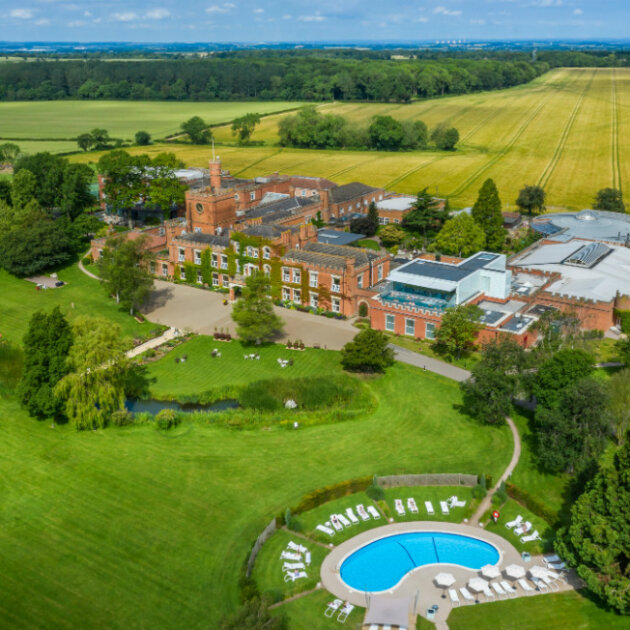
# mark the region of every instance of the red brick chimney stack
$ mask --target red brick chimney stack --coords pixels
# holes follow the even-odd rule
[[[217,158],[210,161],[209,165],[210,183],[213,192],[218,192],[221,188],[221,174],[222,172],[220,159],[217,155]]]

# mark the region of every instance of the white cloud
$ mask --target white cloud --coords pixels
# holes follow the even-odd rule
[[[74,20],[67,23],[68,27],[72,28],[76,28],[84,26],[87,23],[83,20]]]
[[[128,11],[130,12],[115,13],[111,16],[113,20],[121,22],[129,22],[133,21],[137,19],[138,15],[134,12]]]
[[[169,10],[162,8],[156,8],[146,12],[145,16],[147,19],[151,19],[158,20],[168,18],[171,14]]]
[[[83,15],[85,16],[83,17],[92,17],[92,13],[89,11],[84,11]]]
[[[50,20],[46,18],[42,18],[35,21],[35,24],[39,26],[45,26],[50,24]]]
[[[257,14],[261,14],[265,12],[264,9],[260,8],[257,8],[253,10],[253,13]]]
[[[287,20],[291,20],[292,18],[292,16],[288,14],[286,14],[282,16],[282,19]]]
[[[484,19],[470,19],[470,23],[474,25],[484,25],[486,24],[486,20]]]
[[[426,23],[429,21],[427,17],[422,16],[415,19],[414,22],[422,23]]]
[[[305,15],[297,17],[298,21],[307,22],[321,22],[325,21],[326,18],[317,12],[316,14],[312,15]]]
[[[221,5],[212,5],[206,8],[205,12],[209,14],[218,13],[227,13],[237,6],[233,3],[224,3]]]
[[[462,12],[461,10],[452,10],[447,8],[443,6],[437,6],[433,11],[434,14],[449,16],[459,16],[463,13]]]
[[[563,6],[563,0],[532,0],[525,6],[544,7],[556,7]]]
[[[34,17],[34,13],[32,9],[14,9],[9,12],[10,17],[18,19],[31,19]]]
[[[579,8],[577,8],[573,11],[573,15],[579,16],[583,14],[583,10]]]

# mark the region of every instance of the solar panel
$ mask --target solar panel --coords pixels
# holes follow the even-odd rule
[[[601,243],[591,243],[580,248],[564,260],[564,264],[590,268],[605,256],[612,251],[609,247]]]
[[[563,230],[559,227],[550,222],[544,222],[540,223],[532,222],[531,227],[536,231],[545,235],[550,235],[555,234]]]

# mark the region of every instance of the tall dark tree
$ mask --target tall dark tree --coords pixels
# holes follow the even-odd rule
[[[540,213],[545,210],[546,193],[542,187],[535,185],[527,186],[523,188],[519,193],[516,203],[520,210],[529,214]]]
[[[192,144],[206,145],[210,143],[212,136],[207,124],[200,116],[195,116],[181,124],[182,131],[188,135]]]
[[[503,218],[501,212],[501,203],[496,185],[492,179],[487,179],[482,186],[479,192],[478,197],[472,209],[472,216],[477,223],[482,229],[486,238],[486,248],[493,251],[498,251],[502,248],[506,235],[506,231],[503,225]]]
[[[625,206],[623,199],[622,191],[614,188],[605,188],[597,192],[593,205],[593,209],[623,213],[625,212]]]
[[[344,369],[348,371],[371,373],[381,373],[394,363],[394,352],[389,346],[389,338],[383,332],[369,328],[361,331],[341,349],[341,362]]]
[[[21,403],[33,417],[40,419],[59,417],[62,413],[63,403],[54,392],[55,385],[70,371],[67,360],[73,342],[70,326],[58,306],[50,312],[36,311],[31,317],[28,330],[23,340],[24,348],[24,368],[22,378],[18,387],[18,395]]]
[[[418,192],[416,201],[412,209],[403,219],[402,224],[405,229],[421,235],[426,239],[433,239],[442,228],[448,218],[448,214],[445,209],[440,204],[439,200],[435,199],[428,191],[426,187]]]
[[[578,574],[586,583],[588,588],[622,615],[630,615],[630,574],[628,570],[630,563],[630,438],[615,453],[613,464],[605,464],[573,506],[568,529],[559,531],[555,549],[571,566],[575,567]]]
[[[145,131],[141,130],[135,133],[134,137],[136,145],[142,146],[146,146],[151,144],[151,135]]]
[[[84,133],[77,136],[77,144],[79,148],[86,152],[92,148],[93,144],[93,139],[91,133]]]

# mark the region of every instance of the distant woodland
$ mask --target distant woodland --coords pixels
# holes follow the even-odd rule
[[[55,59],[50,57],[32,61],[0,63],[0,100],[118,99],[125,100],[225,101],[234,100],[299,100],[308,101],[341,100],[395,102],[407,102],[413,99],[504,88],[526,83],[554,67],[574,67],[625,66],[627,61],[622,53],[559,51],[542,51],[538,55],[511,51],[443,53],[427,51],[371,51],[343,50],[309,51],[248,51],[217,53],[205,58],[162,58],[142,60],[104,60],[91,56],[84,59]]]

